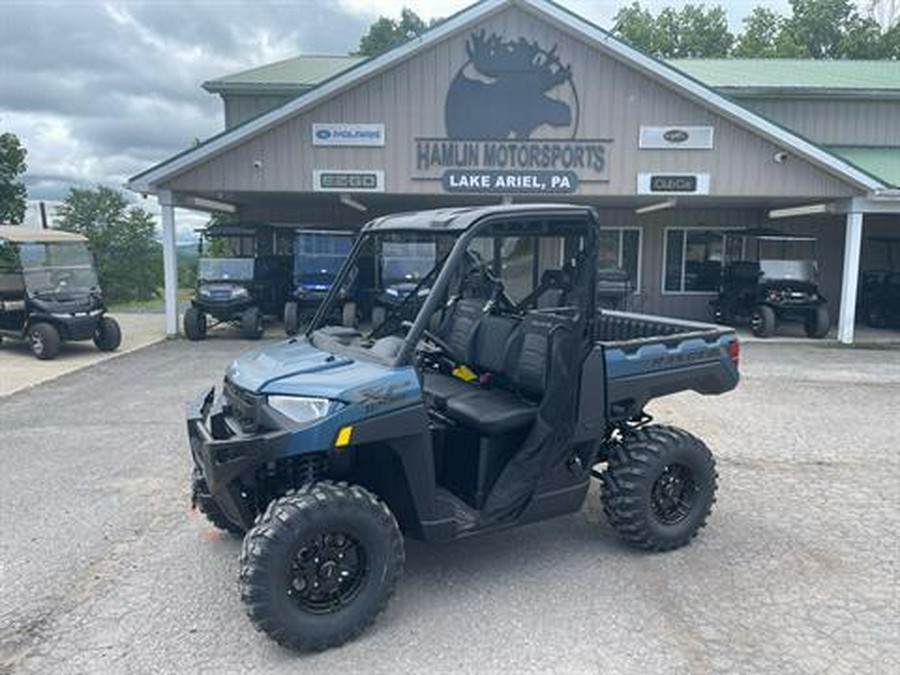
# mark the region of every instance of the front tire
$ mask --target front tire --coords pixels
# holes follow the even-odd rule
[[[612,447],[607,469],[602,476],[602,504],[607,517],[622,538],[636,547],[650,551],[664,551],[679,548],[689,543],[705,523],[715,500],[716,480],[715,462],[708,448],[701,440],[676,427],[652,425],[626,433],[620,442]]]
[[[121,330],[119,324],[112,318],[104,315],[100,320],[94,334],[93,339],[95,345],[100,351],[107,352],[115,351],[121,345]]]
[[[245,537],[240,558],[240,590],[247,612],[254,625],[283,646],[300,651],[317,651],[337,646],[356,637],[371,624],[386,605],[402,572],[404,557],[403,540],[395,519],[386,505],[363,487],[343,483],[321,482],[308,485],[272,502]]]
[[[207,327],[206,316],[199,310],[195,307],[191,306],[185,312],[183,319],[183,326],[185,335],[189,340],[194,341],[202,340],[206,337]]]
[[[283,319],[285,332],[288,336],[293,336],[298,333],[300,324],[299,311],[299,307],[297,302],[290,301],[285,303]]]
[[[241,316],[241,321],[240,334],[243,339],[250,339],[257,340],[261,338],[264,332],[264,324],[262,315],[257,307],[250,307],[243,312]]]
[[[58,331],[53,325],[46,323],[36,323],[29,328],[28,335],[28,339],[30,348],[34,356],[40,360],[51,360],[55,358],[60,351],[61,343],[61,339]]]
[[[245,533],[244,529],[231,521],[209,492],[208,487],[199,470],[194,468],[192,479],[192,493],[191,497],[192,507],[197,508],[212,525],[235,536],[242,537]]]
[[[764,338],[769,337],[774,334],[776,322],[776,318],[775,311],[767,305],[759,305],[754,310],[751,316],[751,330],[756,337]]]
[[[818,339],[825,338],[830,329],[830,319],[828,311],[825,306],[819,306],[807,316],[804,323],[805,331],[808,337]]]

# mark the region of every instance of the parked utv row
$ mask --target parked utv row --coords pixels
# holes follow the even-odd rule
[[[44,361],[57,357],[63,342],[92,340],[100,351],[114,351],[121,344],[121,332],[118,323],[107,315],[92,256],[85,238],[76,234],[52,230],[36,230],[19,226],[2,225],[0,229],[0,337],[27,341],[34,356]]]
[[[647,551],[668,551],[688,544],[708,519],[717,487],[714,458],[702,440],[679,428],[653,424],[645,408],[652,399],[688,389],[714,396],[737,386],[739,347],[733,328],[597,309],[598,219],[587,206],[511,205],[445,210],[381,217],[364,226],[304,333],[244,354],[228,367],[221,388],[209,387],[187,409],[187,428],[193,465],[192,500],[215,526],[243,535],[239,580],[241,597],[252,623],[282,645],[304,651],[334,647],[358,636],[382,612],[403,573],[405,537],[441,542],[507,529],[580,510],[593,477],[601,481],[603,510],[624,541]],[[396,263],[396,293],[389,302],[377,273]]]

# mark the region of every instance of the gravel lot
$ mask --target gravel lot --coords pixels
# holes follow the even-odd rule
[[[719,459],[720,498],[708,526],[691,547],[663,555],[637,553],[620,544],[602,517],[595,489],[580,513],[513,531],[446,545],[407,544],[407,573],[386,613],[364,637],[338,650],[308,657],[288,653],[252,629],[235,590],[239,542],[214,532],[188,505],[189,461],[182,421],[184,403],[222,375],[226,362],[250,345],[237,340],[216,339],[200,344],[167,341],[0,399],[0,673],[354,673],[656,673],[900,673],[900,539],[900,473],[897,438],[900,433],[900,351],[754,343],[744,349],[744,380],[736,392],[715,399],[685,394],[658,402],[652,411],[658,419],[680,425],[705,439]]]

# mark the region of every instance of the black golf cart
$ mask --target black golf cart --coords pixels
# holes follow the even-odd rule
[[[35,230],[21,226],[1,226],[0,231],[0,338],[4,337],[27,340],[34,355],[41,360],[53,359],[59,352],[62,341],[79,341],[92,339],[100,351],[113,351],[120,346],[121,332],[118,323],[107,315],[87,239],[77,234],[51,230]]]
[[[198,263],[197,285],[194,297],[183,318],[183,328],[187,338],[194,341],[205,339],[208,329],[225,322],[238,328],[243,339],[260,339],[265,331],[264,315],[281,315],[290,275],[290,256],[282,255],[257,256],[248,251],[245,242],[252,241],[253,231],[219,227],[205,231],[201,236],[201,257]],[[204,238],[215,242],[220,249],[216,257],[202,256]]]
[[[861,276],[858,305],[857,310],[859,316],[870,326],[876,328],[900,325],[900,237],[867,237],[867,256],[874,269],[865,270]]]
[[[778,321],[802,321],[808,337],[825,338],[830,328],[830,319],[826,301],[818,289],[818,265],[816,257],[816,238],[786,234],[773,230],[760,228],[743,231],[743,256],[737,260],[726,260],[721,272],[720,292],[712,305],[716,323],[732,324],[739,319],[749,319],[752,332],[758,337],[768,337],[774,334]]]
[[[352,247],[354,234],[344,231],[298,230],[294,242],[292,284],[289,300],[285,303],[283,316],[285,332],[289,335],[293,335],[306,325],[329,290],[336,274],[348,256]]]
[[[611,523],[626,541],[644,550],[663,551],[687,545],[704,524],[714,501],[716,478],[713,457],[703,441],[676,427],[652,424],[644,409],[650,399],[685,390],[711,395],[731,390],[738,382],[739,345],[732,328],[595,309],[598,226],[597,214],[589,208],[556,204],[450,209],[377,218],[366,225],[305,334],[243,354],[228,367],[221,392],[211,387],[187,408],[187,425],[193,464],[193,501],[215,526],[245,535],[240,562],[240,593],[253,622],[281,644],[304,651],[333,647],[359,635],[385,606],[403,570],[404,536],[444,542],[578,511],[593,477],[602,481],[602,504]],[[384,242],[432,243],[435,261],[379,323],[347,327],[339,321],[348,298],[366,296],[379,288],[369,271]]]

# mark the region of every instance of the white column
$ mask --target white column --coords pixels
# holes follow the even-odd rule
[[[157,196],[161,208],[162,216],[163,240],[164,286],[164,293],[166,332],[168,336],[175,336],[178,332],[177,293],[177,273],[174,208],[171,191],[160,191]]]
[[[847,344],[853,344],[854,328],[863,226],[863,212],[848,212],[846,218],[844,257],[840,312],[838,326],[838,338],[840,342]]]

